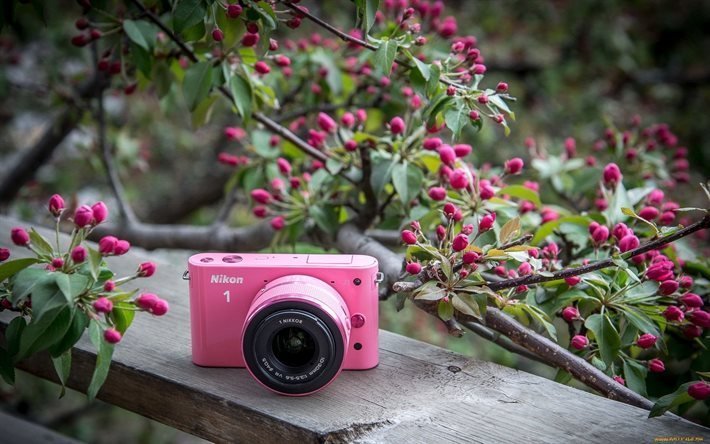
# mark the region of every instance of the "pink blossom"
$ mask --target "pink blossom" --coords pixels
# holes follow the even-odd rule
[[[114,253],[114,250],[118,241],[117,237],[111,236],[105,236],[99,240],[99,251],[103,256],[109,255]]]
[[[515,157],[505,162],[505,169],[506,173],[511,174],[519,174],[522,170],[524,165],[524,161],[519,157]]]
[[[417,243],[417,237],[415,233],[409,230],[402,230],[401,235],[402,240],[405,244],[412,245],[413,245]]]
[[[140,264],[137,271],[137,275],[141,277],[148,277],[152,276],[155,272],[157,267],[155,263],[153,262],[145,262]]]
[[[441,201],[445,199],[447,194],[446,190],[444,188],[440,187],[433,187],[429,189],[428,194],[431,199],[437,201]]]
[[[652,359],[648,362],[648,367],[651,372],[657,373],[661,373],[665,371],[665,366],[663,361],[659,359],[656,358]]]
[[[224,130],[224,134],[227,139],[230,140],[239,140],[245,137],[247,135],[246,134],[245,130],[239,127],[226,127]]]
[[[574,349],[578,350],[582,350],[586,348],[589,344],[589,341],[586,336],[580,335],[575,335],[572,339],[570,344]]]
[[[121,333],[117,330],[114,328],[108,328],[108,329],[104,331],[104,340],[110,344],[115,344],[121,341],[122,337]]]
[[[317,117],[317,124],[323,131],[328,132],[335,132],[337,129],[337,124],[334,119],[333,119],[328,115],[326,113],[320,112]]]
[[[580,318],[580,314],[576,307],[571,306],[567,306],[569,307],[564,308],[562,312],[562,316],[565,321],[570,322]]]
[[[639,239],[633,234],[628,234],[622,238],[619,242],[618,246],[622,253],[632,250],[636,248],[640,245]]]
[[[131,246],[129,242],[125,240],[118,240],[115,245],[113,253],[118,256],[122,255],[128,252]]]
[[[472,148],[471,145],[465,144],[458,144],[453,146],[453,151],[454,149],[455,154],[458,158],[462,158],[467,156],[468,155],[472,152]]]
[[[491,229],[496,219],[496,213],[489,213],[482,217],[479,223],[479,232],[483,233]]]
[[[452,188],[457,189],[462,189],[467,188],[469,184],[468,175],[465,170],[461,169],[457,169],[451,174],[450,181]]]
[[[92,208],[87,205],[82,205],[75,210],[74,217],[74,223],[78,228],[82,228],[92,223],[94,216]]]
[[[464,250],[468,245],[468,236],[464,234],[459,234],[453,239],[452,246],[453,250],[458,252]]]
[[[648,349],[654,346],[657,342],[657,338],[654,334],[646,333],[640,336],[639,336],[636,342],[636,345],[644,349]]]
[[[605,184],[609,187],[613,187],[622,180],[622,176],[621,172],[618,166],[614,163],[609,163],[604,167],[603,174],[603,179]]]
[[[26,230],[22,228],[18,227],[11,228],[11,239],[14,244],[20,246],[25,246],[30,244],[30,237]]]
[[[94,301],[92,305],[94,309],[97,313],[110,313],[113,308],[113,304],[111,300],[105,297],[100,297]]]
[[[405,130],[405,125],[404,121],[401,117],[397,116],[397,117],[392,118],[389,123],[390,129],[393,135],[397,135],[402,134]]]
[[[456,158],[456,153],[454,149],[449,145],[442,145],[438,148],[438,152],[441,160],[445,165],[454,165]]]
[[[416,275],[420,273],[422,268],[420,263],[416,262],[408,262],[405,268],[408,274]]]
[[[253,200],[257,202],[262,204],[266,204],[270,203],[271,199],[271,195],[268,191],[264,189],[259,188],[252,190],[250,194]]]
[[[274,230],[278,231],[284,228],[285,226],[285,220],[283,216],[278,216],[274,218],[270,221],[270,225]]]
[[[50,197],[48,204],[48,208],[50,213],[55,217],[59,217],[63,211],[65,207],[65,202],[61,195],[55,194]]]

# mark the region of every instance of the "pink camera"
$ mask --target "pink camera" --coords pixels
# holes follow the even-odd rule
[[[380,275],[376,258],[361,255],[299,254],[240,254],[200,253],[189,258],[190,301],[193,362],[198,365],[212,367],[245,367],[265,387],[280,394],[296,396],[309,394],[321,389],[334,380],[341,370],[365,370],[378,365],[378,285]]]

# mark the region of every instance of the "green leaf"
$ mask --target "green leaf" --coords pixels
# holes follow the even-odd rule
[[[585,326],[594,333],[596,342],[598,343],[601,358],[609,365],[613,363],[617,356],[621,345],[620,337],[618,332],[607,315],[593,314],[588,317],[585,322]]]
[[[374,54],[374,66],[382,72],[385,76],[389,76],[391,72],[393,63],[397,54],[398,42],[395,40],[383,40]]]
[[[252,113],[253,103],[253,98],[251,85],[248,80],[239,75],[235,75],[230,78],[229,85],[234,101],[236,107],[240,116],[245,120],[250,119]]]
[[[26,268],[38,262],[38,258],[22,258],[13,260],[0,264],[0,282],[16,274]]]
[[[358,17],[358,21],[361,25],[361,27],[367,35],[375,22],[375,16],[379,6],[379,0],[356,0],[357,12]]]
[[[7,351],[11,357],[17,354],[19,350],[20,342],[23,332],[27,324],[25,318],[22,316],[16,316],[8,325],[5,331],[6,342],[7,346]]]
[[[447,321],[453,318],[454,308],[451,302],[441,299],[438,304],[438,315],[442,320]]]
[[[454,106],[446,110],[444,114],[444,118],[446,125],[454,134],[456,136],[460,135],[462,130],[470,121],[468,108],[458,101],[454,101]]]
[[[89,320],[88,316],[81,310],[75,310],[69,327],[61,339],[56,343],[49,347],[49,352],[52,357],[57,357],[59,356],[71,348],[78,342],[87,326],[88,326]]]
[[[153,60],[153,55],[149,52],[131,41],[130,47],[131,49],[130,53],[133,61],[140,71],[144,74],[146,78],[150,79],[152,74]]]
[[[641,334],[648,333],[652,334],[657,337],[660,337],[660,332],[654,322],[643,312],[633,307],[626,305],[621,305],[620,307],[623,314],[627,320],[639,330]]]
[[[314,205],[308,208],[309,214],[320,228],[328,233],[335,233],[339,226],[339,217],[338,208],[334,205],[324,204],[322,205]]]
[[[47,279],[34,286],[31,294],[32,300],[32,318],[30,324],[40,321],[45,314],[54,310],[65,306],[69,306],[67,301],[62,292],[58,287],[55,280],[57,277],[52,275]],[[74,309],[73,304],[69,308]]]
[[[253,6],[253,10],[255,10],[258,14],[266,31],[270,32],[276,29],[276,17],[274,12],[271,6],[267,2],[263,1],[259,1],[258,3]]]
[[[38,320],[34,320],[29,324],[25,328],[21,336],[19,350],[15,358],[15,362],[23,359],[35,353],[46,349],[60,340],[64,335],[68,329],[71,323],[72,311],[69,307],[63,306],[54,308],[48,312]]]
[[[207,11],[205,5],[202,0],[178,0],[173,13],[173,30],[177,33],[181,33],[182,31],[192,27],[204,21]]]
[[[395,164],[392,170],[392,182],[396,191],[400,197],[403,205],[408,206],[411,201],[420,193],[422,184],[424,177],[420,169],[405,162],[401,163]]]
[[[90,247],[88,248],[89,258],[89,262],[90,272],[93,279],[97,281],[100,271],[101,265],[103,261],[103,257],[99,251]]]
[[[144,21],[135,21],[128,19],[123,21],[123,28],[129,39],[147,51],[151,51],[154,44],[156,35],[155,31],[150,24]]]
[[[392,172],[395,164],[391,158],[381,155],[373,153],[372,158],[373,167],[371,177],[371,184],[376,194],[381,193],[385,186],[390,180],[392,176]]]
[[[430,66],[410,54],[410,60],[412,60],[416,69],[421,75],[424,80],[427,81],[429,80],[431,75]]]
[[[58,357],[53,357],[52,359],[53,365],[62,386],[59,398],[63,397],[66,391],[66,383],[68,379],[70,373],[71,367],[71,350],[68,350],[62,354]]]
[[[438,301],[446,296],[446,292],[445,289],[439,288],[434,281],[429,281],[415,290],[413,294],[415,299],[422,300]]]
[[[455,295],[451,300],[453,307],[458,311],[466,315],[481,319],[481,313],[479,305],[475,297],[472,295],[466,293],[460,292]]]
[[[106,342],[103,338],[103,329],[97,321],[93,320],[90,322],[89,333],[90,339],[97,351],[97,356],[95,368],[87,393],[89,400],[93,401],[107,377],[114,349],[114,345]]]
[[[117,303],[114,307],[110,314],[110,316],[114,324],[116,329],[123,335],[130,326],[133,320],[135,315],[135,311],[133,309],[134,305],[126,303]]]
[[[206,98],[212,85],[213,71],[211,64],[208,62],[200,62],[194,64],[188,68],[185,74],[183,82],[183,91],[186,103],[190,111],[195,110],[199,103]]]
[[[198,128],[204,125],[210,121],[215,102],[218,100],[219,96],[214,94],[209,96],[200,103],[193,112],[191,122],[193,128]]]
[[[626,384],[633,391],[647,398],[646,383],[646,377],[648,370],[646,367],[639,364],[637,362],[625,359],[623,363],[623,368]]]
[[[84,275],[76,273],[69,275],[57,272],[55,276],[55,282],[65,297],[68,303],[73,303],[75,298],[82,294],[89,286],[89,278]]]
[[[11,356],[4,348],[0,347],[0,375],[9,385],[14,385],[15,381],[15,372],[14,367]]]
[[[516,197],[524,200],[532,202],[537,208],[541,208],[542,204],[538,193],[524,186],[520,185],[513,185],[502,188],[496,194],[500,196],[504,195],[508,195],[512,197]]]
[[[224,33],[224,40],[221,42],[224,49],[228,50],[234,47],[239,40],[243,36],[245,29],[245,25],[243,20],[238,19],[236,20],[228,18],[226,14],[226,9],[220,7],[216,9],[216,20],[219,27]]]
[[[677,406],[682,404],[694,401],[694,399],[688,393],[688,388],[698,381],[693,381],[682,384],[672,393],[664,396],[658,399],[652,408],[649,414],[649,418],[656,417]]]
[[[499,235],[499,241],[501,244],[505,244],[509,242],[519,235],[521,227],[520,218],[516,216],[506,222],[500,230]]]
[[[54,250],[52,246],[47,239],[40,234],[32,227],[29,232],[30,240],[33,246],[42,254],[50,257],[54,257]]]

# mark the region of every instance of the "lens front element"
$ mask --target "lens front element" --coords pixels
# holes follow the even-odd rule
[[[272,342],[272,352],[275,358],[285,366],[290,367],[301,367],[312,361],[316,353],[315,343],[311,335],[306,331],[297,327],[287,327],[276,333]]]

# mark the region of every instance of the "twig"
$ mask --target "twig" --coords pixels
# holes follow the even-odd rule
[[[106,130],[105,113],[103,97],[105,89],[101,88],[97,95],[97,107],[96,112],[98,145],[101,157],[102,163],[106,171],[112,191],[117,202],[121,216],[127,223],[136,223],[136,217],[126,198],[123,186],[115,164],[113,158],[110,147],[106,140]],[[91,47],[94,66],[98,67],[98,44],[94,40]],[[94,75],[98,76],[102,75],[97,67]]]
[[[377,215],[378,205],[377,195],[375,193],[371,183],[372,168],[369,149],[362,144],[360,144],[359,149],[362,165],[363,176],[361,181],[360,186],[365,198],[365,202],[357,218],[357,224],[361,229],[365,229],[369,226],[373,225],[373,222]]]
[[[328,31],[345,41],[353,43],[372,51],[377,51],[378,47],[371,44],[359,38],[350,35],[340,30],[316,16],[294,4],[287,2],[282,3],[287,7],[297,12]],[[449,80],[445,78],[440,78],[439,82],[448,86],[452,86],[458,89],[467,90],[470,89],[458,83]],[[415,67],[408,61],[397,58],[395,60],[398,65],[411,69]]]
[[[224,202],[217,215],[213,223],[213,227],[217,227],[225,225],[234,207],[238,200],[239,188],[236,184],[225,198]]]

